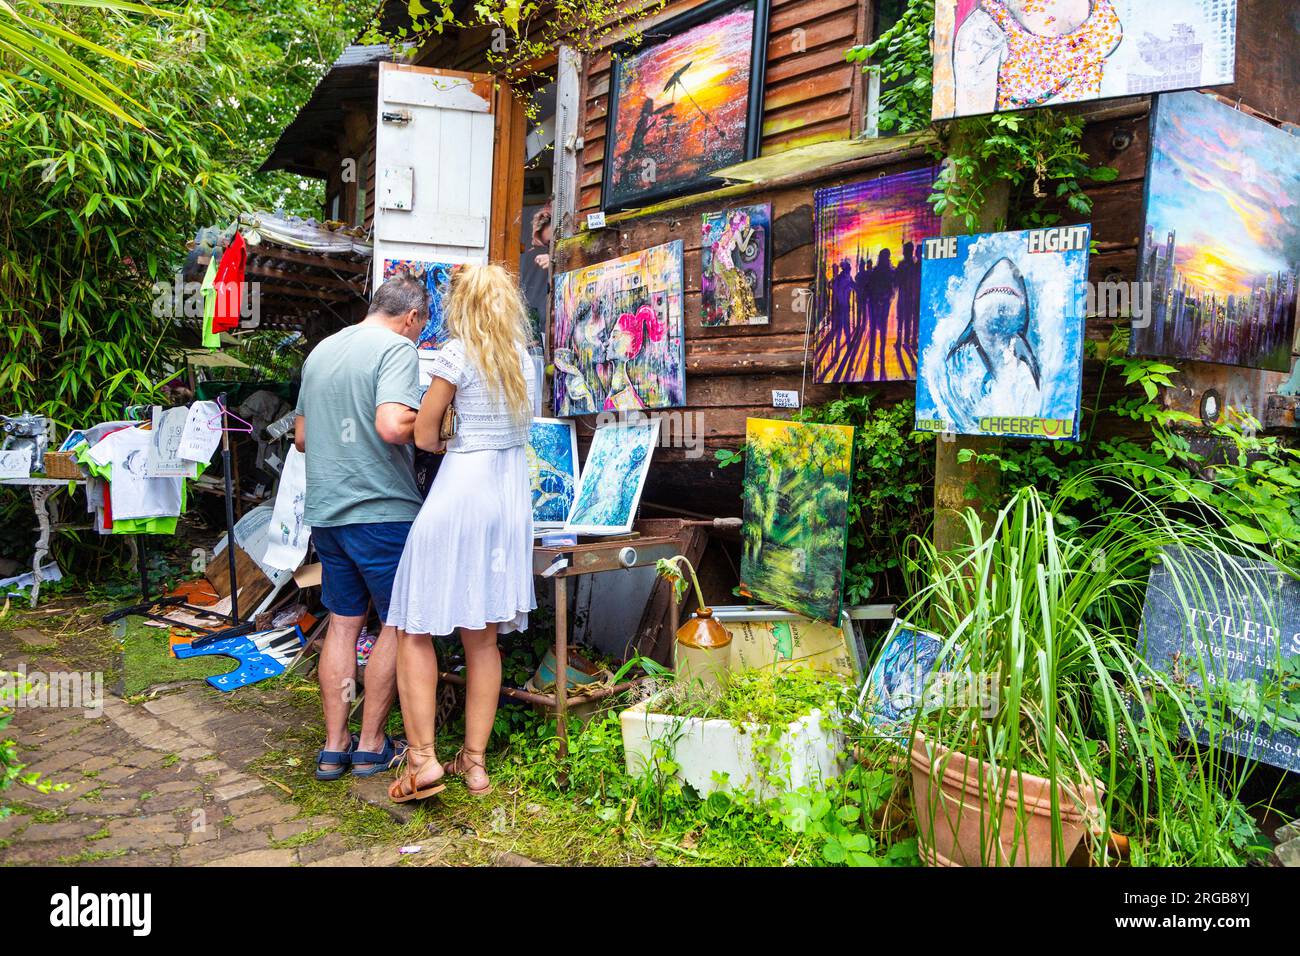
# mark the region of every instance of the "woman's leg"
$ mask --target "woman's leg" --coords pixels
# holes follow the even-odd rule
[[[497,643],[497,624],[493,623],[480,630],[459,629],[465,652],[467,676],[465,750],[471,759],[458,761],[457,771],[462,775],[470,788],[477,790],[488,785],[487,773],[483,766],[484,757],[495,718],[501,689],[502,677],[501,658]]]
[[[422,785],[432,783],[443,775],[442,768],[434,755],[438,668],[437,656],[431,636],[427,634],[409,634],[404,631],[397,631],[397,683],[404,725],[409,747],[407,759],[415,775],[416,783]]]

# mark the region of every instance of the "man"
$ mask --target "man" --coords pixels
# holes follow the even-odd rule
[[[531,245],[521,256],[520,270],[521,284],[529,310],[535,339],[539,345],[544,334],[550,294],[550,250],[553,234],[551,208],[547,206],[537,211],[532,218],[532,234]]]
[[[371,605],[383,621],[387,615],[392,583],[410,526],[423,503],[413,473],[413,427],[421,399],[415,343],[428,318],[428,295],[422,283],[403,274],[386,282],[376,290],[366,319],[321,341],[305,363],[296,414],[295,445],[306,454],[307,492],[305,515],[322,568],[322,600],[331,615],[318,669],[327,740],[317,759],[316,779],[336,780],[350,768],[355,775],[368,776],[388,768],[400,754],[383,729],[395,695],[396,638],[392,628],[383,626],[367,661],[366,691],[360,735],[349,736],[347,718],[355,684],[356,642]]]

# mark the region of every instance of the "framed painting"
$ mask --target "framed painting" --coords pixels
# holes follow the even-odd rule
[[[610,210],[626,208],[689,192],[708,182],[713,171],[756,157],[759,147],[767,41],[768,0],[713,0],[660,26],[649,28],[636,44],[623,44],[613,50],[602,183],[602,206]]]
[[[702,220],[701,275],[702,324],[706,327],[768,324],[770,320],[770,254],[771,204],[757,204],[704,214]]]
[[[658,437],[660,423],[658,418],[609,424],[596,428],[579,481],[576,498],[565,529],[579,534],[602,535],[626,533],[631,530]]]
[[[554,410],[563,417],[611,411],[622,412],[683,406],[685,401],[683,241],[675,241],[559,275],[555,282],[552,322],[554,377]]]
[[[932,116],[937,120],[1233,83],[1235,75],[1237,0],[936,0]]]
[[[416,260],[402,260],[384,259],[383,277],[385,281],[401,274],[407,274],[424,283],[429,294],[429,318],[417,341],[417,348],[431,350],[439,348],[448,340],[444,308],[444,301],[454,264]]]
[[[923,255],[919,340],[920,366],[916,395],[916,429],[930,432],[1069,440],[1078,438],[1091,226],[1079,225],[1033,230],[926,240]]]
[[[574,421],[546,418],[534,418],[531,423],[527,455],[532,498],[534,527],[540,529],[562,528],[567,520],[574,501],[580,472],[576,430]]]
[[[840,616],[848,530],[848,511],[854,431],[852,427],[797,423],[781,420],[747,419],[740,593],[821,621],[837,624]]]
[[[906,742],[918,710],[925,706],[936,675],[949,671],[952,653],[945,654],[945,640],[937,634],[917,629],[896,618],[882,646],[859,696],[855,717],[881,736]]]
[[[1149,315],[1134,319],[1130,353],[1286,372],[1290,370],[1300,275],[1300,137],[1224,104],[1212,96],[1193,92],[1159,96],[1152,117],[1144,235],[1140,259],[1140,285],[1151,290]]]
[[[821,383],[903,381],[916,379],[921,282],[921,253],[923,241],[940,234],[940,221],[928,200],[938,175],[938,167],[927,168],[816,191],[814,198],[816,265],[813,311],[815,381]]]

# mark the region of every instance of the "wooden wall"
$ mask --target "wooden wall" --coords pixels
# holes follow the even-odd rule
[[[848,138],[861,128],[863,83],[859,67],[844,60],[845,50],[864,40],[869,2],[858,0],[771,0],[760,153],[768,155],[801,145]],[[610,47],[622,39],[622,33],[614,33],[605,48],[592,59],[584,73],[581,96],[584,106],[583,147],[579,170],[577,207],[580,215],[600,208],[611,69]],[[640,29],[646,45],[654,42],[655,28],[700,5],[699,0],[669,3],[659,14],[642,22]]]

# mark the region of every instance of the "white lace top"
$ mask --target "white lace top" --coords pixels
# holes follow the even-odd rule
[[[457,386],[454,402],[458,419],[457,435],[447,442],[447,452],[466,452],[493,449],[502,449],[526,445],[529,438],[530,417],[515,420],[500,399],[498,389],[487,386],[478,370],[469,362],[463,342],[453,338],[433,354],[431,365],[432,374]],[[532,358],[522,346],[518,351],[518,358],[527,384],[530,409],[535,399],[536,386]]]

